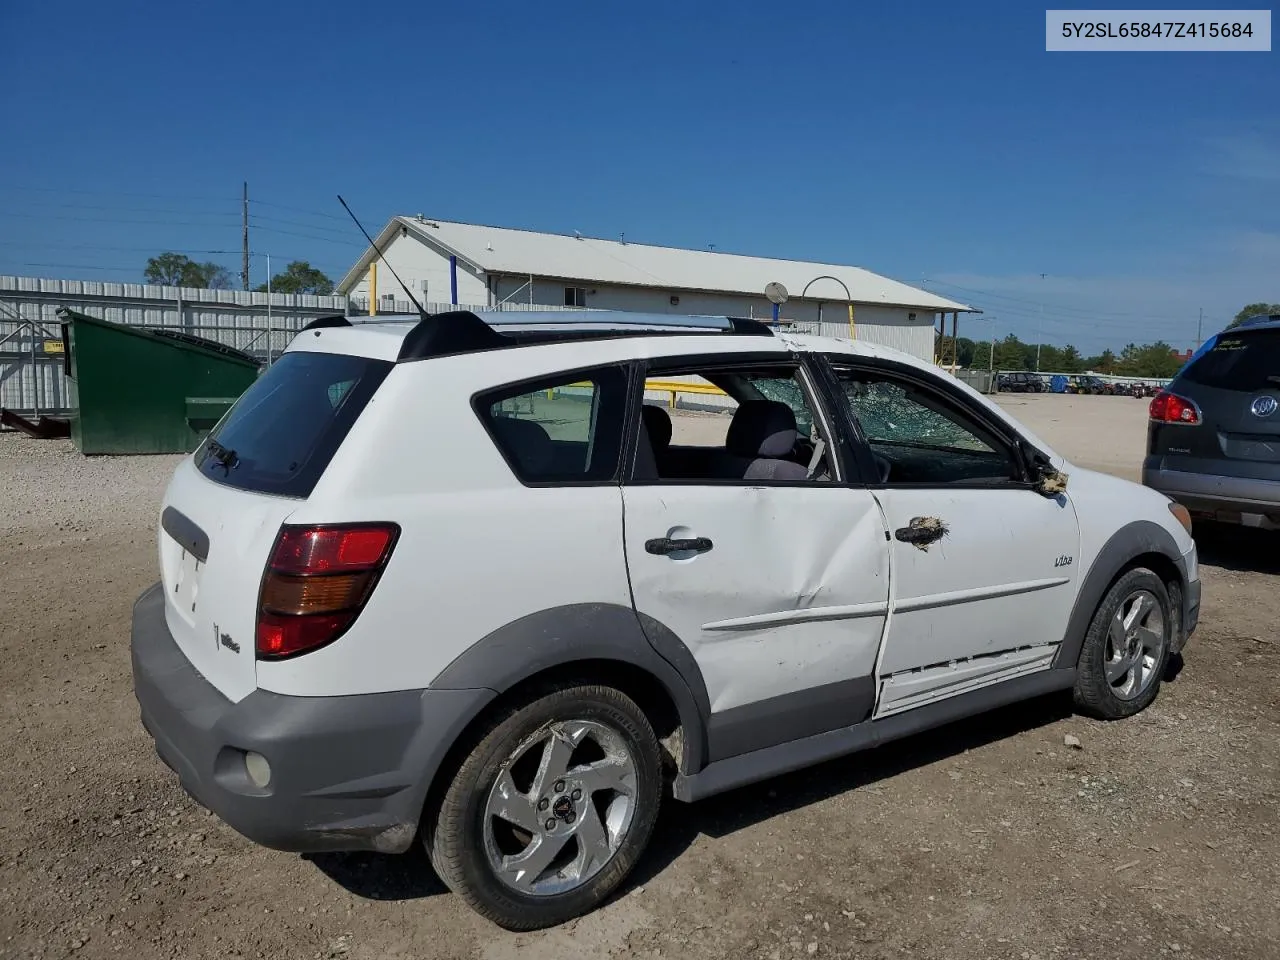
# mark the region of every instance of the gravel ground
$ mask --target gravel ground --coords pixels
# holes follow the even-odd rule
[[[0,957],[514,958],[518,956],[735,958],[845,957],[1030,958],[1280,957],[1278,814],[1280,810],[1280,639],[1273,631],[1280,609],[1274,537],[1210,530],[1202,534],[1205,613],[1181,674],[1144,715],[1105,725],[1074,716],[1059,697],[1036,701],[694,805],[666,804],[653,847],[624,893],[597,913],[551,932],[510,936],[482,922],[441,889],[419,855],[302,858],[253,847],[186,798],[141,731],[129,685],[128,624],[132,600],[155,576],[154,524],[158,500],[176,457],[80,459],[67,443],[0,435],[0,650],[4,665],[0,705],[10,744],[0,757],[5,796],[0,815]],[[1133,477],[1141,455],[1145,405],[1126,397],[1001,397],[1016,415],[1078,462]]]

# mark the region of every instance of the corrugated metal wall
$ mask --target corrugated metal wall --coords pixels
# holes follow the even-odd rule
[[[888,323],[859,320],[856,324],[856,335],[858,340],[896,349],[922,359],[932,359],[934,346],[934,329],[932,324],[922,324]],[[823,321],[820,331],[822,335],[847,340],[851,339],[848,321],[835,323]]]
[[[278,355],[300,327],[316,317],[347,313],[346,297],[271,294],[228,290],[210,290],[147,285],[0,276],[0,406],[22,412],[59,410],[67,406],[67,386],[62,371],[62,355],[58,350],[61,332],[57,309],[65,307],[113,322],[178,330],[217,341],[266,359]]]

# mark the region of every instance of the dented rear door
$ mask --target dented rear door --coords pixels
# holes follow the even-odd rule
[[[674,632],[696,658],[710,698],[712,734],[737,725],[742,736],[713,737],[713,753],[733,753],[762,745],[772,726],[782,739],[794,739],[770,720],[771,710],[779,722],[805,717],[813,730],[789,732],[798,736],[867,718],[874,689],[873,670],[885,623],[889,591],[886,536],[880,512],[869,491],[829,483],[786,486],[681,483],[668,485],[639,485],[624,487],[626,553],[636,609]],[[689,549],[663,552],[665,540]]]

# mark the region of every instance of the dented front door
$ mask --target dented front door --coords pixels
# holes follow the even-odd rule
[[[869,491],[826,484],[779,486],[670,484],[624,487],[626,551],[636,609],[671,629],[693,653],[705,681],[713,717],[733,709],[822,688],[837,692],[842,682],[866,677],[869,692],[888,606],[888,546],[879,509]]]
[[[881,686],[876,715],[896,712],[1028,672],[1048,668],[1062,638],[1075,593],[1078,528],[1074,510],[1066,496],[1048,498],[1028,489],[883,488],[876,491],[891,532],[891,616],[879,672]]]

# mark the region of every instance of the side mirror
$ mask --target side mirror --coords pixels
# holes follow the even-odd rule
[[[1019,445],[1030,474],[1032,485],[1036,492],[1048,498],[1053,498],[1065,492],[1069,475],[1055,468],[1048,456],[1025,441],[1020,441]]]

